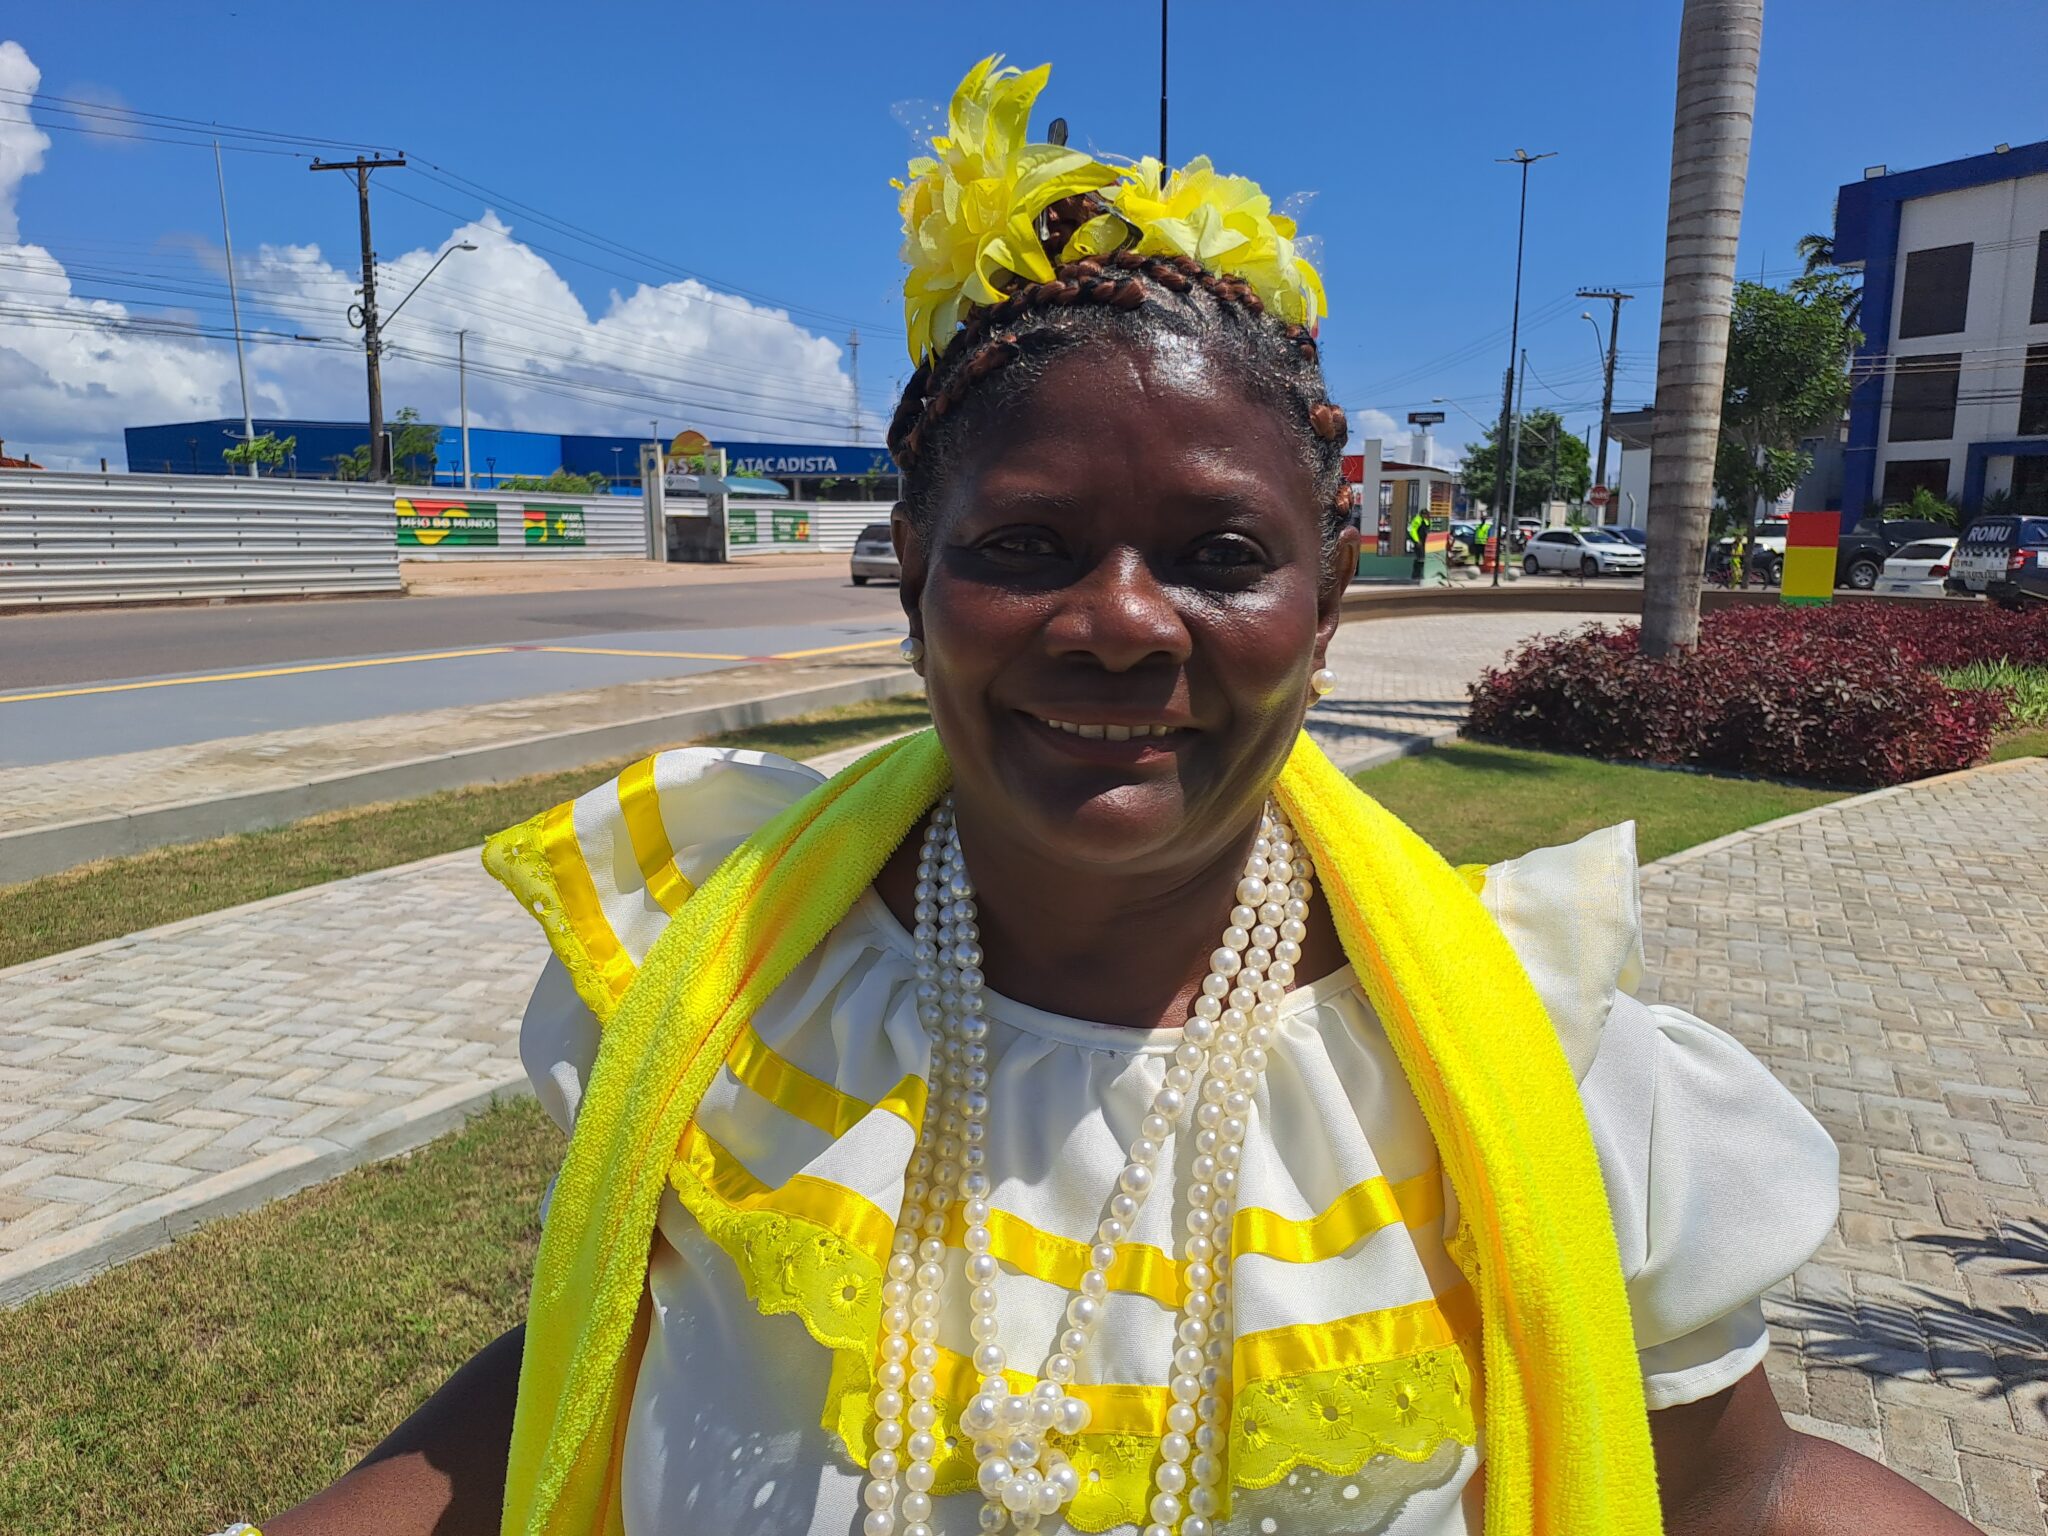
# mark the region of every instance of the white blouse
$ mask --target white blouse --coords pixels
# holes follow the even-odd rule
[[[850,1536],[859,1531],[879,1275],[913,1155],[931,1046],[915,1012],[910,937],[871,889],[762,1007],[700,1107],[661,1210],[649,1271],[652,1323],[626,1425],[624,1515],[627,1536],[708,1530]],[[1481,1528],[1477,1321],[1471,1293],[1445,1245],[1457,1231],[1457,1207],[1423,1117],[1373,1011],[1347,968],[1291,993],[1248,1127],[1233,1232],[1234,1380],[1226,1532],[1477,1533]],[[1769,1345],[1758,1298],[1812,1254],[1836,1217],[1836,1149],[1807,1112],[1729,1035],[1674,1008],[1643,1006],[1621,990],[1641,974],[1632,828],[1623,826],[1489,870],[1483,897],[1528,965],[1577,1071],[1614,1218],[1650,1408],[1670,1407],[1719,1392],[1756,1367]],[[1179,1041],[1179,1030],[1136,1030],[1053,1015],[991,993],[989,1164],[1003,1344],[1020,1364],[1043,1358],[1132,1139]],[[1084,1477],[1082,1496],[1043,1531],[1134,1531],[1143,1524],[1177,1323],[1176,1221],[1192,1149],[1184,1136],[1163,1150],[1156,1185],[1114,1270],[1105,1318],[1080,1378],[1096,1412],[1071,1457]],[[803,769],[758,755],[696,753],[661,806],[673,847],[728,846],[808,783]],[[528,1007],[520,1050],[543,1106],[566,1131],[574,1122],[599,1030],[559,961],[551,961]],[[966,1300],[956,1249],[943,1300],[940,1381],[949,1445],[971,1382]],[[945,1536],[976,1531],[980,1502],[964,1447],[943,1458],[931,1526]]]

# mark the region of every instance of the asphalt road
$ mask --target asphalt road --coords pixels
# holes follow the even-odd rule
[[[482,595],[315,600],[26,614],[0,618],[0,692],[478,646],[563,643],[590,636],[681,634],[700,630],[901,625],[895,586],[853,587],[842,571],[748,582]]]

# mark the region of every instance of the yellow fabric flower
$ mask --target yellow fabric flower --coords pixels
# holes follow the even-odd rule
[[[898,182],[904,234],[906,324],[913,361],[920,362],[944,349],[968,305],[999,302],[1004,274],[1034,281],[1049,281],[1054,271],[1034,225],[1038,215],[1053,202],[1115,182],[1118,173],[1081,152],[1050,144],[1025,142],[1030,108],[1049,78],[1049,65],[1022,74],[993,55],[970,69],[951,99],[947,133],[931,140],[932,155],[912,160],[908,185]]]
[[[1169,175],[1159,160],[1147,156],[1126,170],[1110,199],[1118,215],[1138,232],[1137,252],[1197,259],[1208,270],[1241,278],[1252,287],[1266,307],[1285,320],[1313,328],[1328,309],[1319,273],[1295,248],[1295,221],[1273,211],[1271,199],[1249,178],[1219,174],[1205,155]],[[1096,220],[1079,232],[1068,248],[1077,256],[1115,248]],[[1084,240],[1091,250],[1074,251]]]

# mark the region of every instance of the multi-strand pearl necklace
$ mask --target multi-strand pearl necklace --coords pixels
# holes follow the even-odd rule
[[[1222,1478],[1231,1344],[1228,1239],[1246,1123],[1305,935],[1312,872],[1276,807],[1267,806],[1226,928],[1170,1066],[1133,1141],[1052,1352],[1026,1390],[1012,1391],[998,1334],[987,1149],[988,1035],[976,909],[949,795],[937,807],[925,835],[917,871],[914,941],[918,1015],[936,1041],[931,1090],[887,1269],[873,1402],[875,1447],[863,1492],[865,1536],[899,1536],[929,1536],[936,1459],[944,1430],[937,1401],[938,1324],[950,1209],[960,1207],[978,1390],[959,1418],[978,1460],[982,1531],[1033,1531],[1072,1502],[1081,1479],[1052,1436],[1072,1437],[1088,1427],[1089,1405],[1072,1390],[1107,1301],[1109,1272],[1157,1178],[1156,1167],[1190,1103],[1195,1137],[1182,1247],[1184,1287],[1168,1389],[1170,1399],[1145,1536],[1212,1536]]]

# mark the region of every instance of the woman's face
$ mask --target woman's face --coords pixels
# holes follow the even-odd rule
[[[926,687],[963,809],[1061,864],[1170,868],[1194,863],[1240,835],[1292,746],[1355,559],[1355,534],[1347,534],[1332,573],[1323,574],[1318,496],[1289,429],[1270,407],[1252,402],[1197,341],[1174,338],[1084,345],[1052,361],[1042,381],[963,447],[941,494],[926,549],[898,517],[904,605],[926,648]]]

